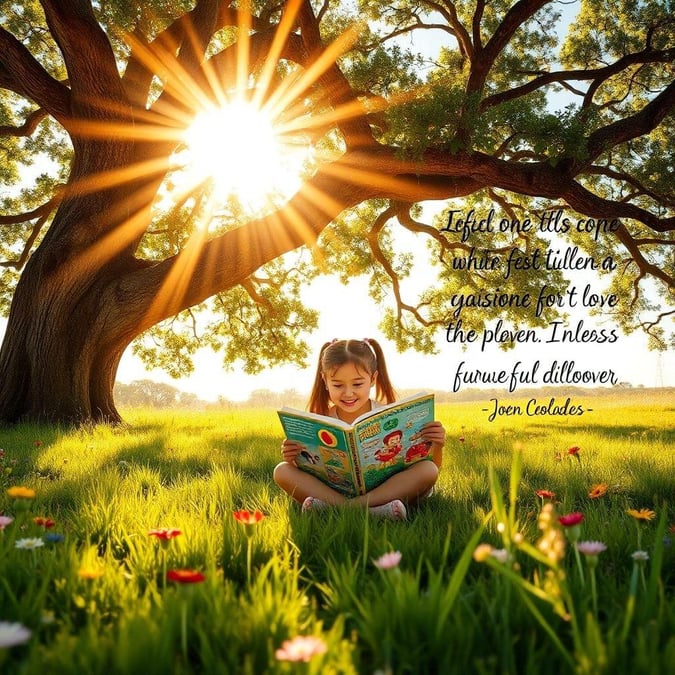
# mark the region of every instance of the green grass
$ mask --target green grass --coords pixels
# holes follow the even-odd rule
[[[29,642],[0,650],[0,672],[9,674],[184,673],[505,673],[665,673],[675,660],[675,547],[671,542],[675,465],[675,409],[666,394],[643,401],[621,396],[597,399],[593,416],[555,421],[512,417],[488,423],[478,403],[441,404],[437,413],[449,432],[443,468],[435,494],[404,523],[373,521],[357,510],[302,514],[271,482],[272,469],[280,457],[281,431],[274,411],[243,410],[202,414],[126,411],[127,427],[74,430],[24,425],[0,432],[1,513],[17,518],[0,533],[0,621],[19,622],[33,631]],[[543,503],[534,491],[544,488],[555,492],[557,513],[583,512],[582,537],[606,543],[597,568],[597,614],[593,606],[589,569],[582,559],[583,583],[570,545],[563,560],[550,564],[537,558],[538,519]],[[328,650],[301,665],[275,658],[283,641],[299,635],[320,636]],[[50,517],[64,540],[31,550],[15,549],[15,540],[45,535],[33,517]],[[180,587],[165,578],[166,569],[192,568],[204,572],[205,582]],[[503,550],[509,561],[471,559],[479,541]],[[372,560],[393,549],[403,553],[398,569],[378,570]],[[266,517],[255,526],[242,526],[231,514],[239,509],[261,510]],[[147,531],[161,527],[180,528],[181,534],[162,547]],[[35,489],[36,499],[15,503],[5,488],[20,485]],[[657,518],[639,523],[625,512],[630,508],[652,508]],[[596,500],[588,496],[591,485],[605,482],[608,492]],[[631,554],[640,547],[650,555],[644,566],[634,562]],[[579,461],[566,453],[570,446],[580,446]],[[81,570],[92,570],[101,576],[83,578]]]

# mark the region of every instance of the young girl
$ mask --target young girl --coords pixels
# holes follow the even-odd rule
[[[418,462],[392,476],[366,494],[352,498],[347,498],[312,475],[301,470],[295,464],[296,457],[305,449],[303,444],[285,438],[282,444],[283,461],[274,468],[274,480],[284,490],[302,505],[302,511],[320,508],[330,505],[354,505],[370,509],[371,514],[396,519],[406,519],[405,502],[414,502],[430,493],[437,479],[442,462],[442,451],[445,441],[445,429],[439,421],[427,423],[421,430],[421,439],[431,443],[430,451],[433,461]],[[349,423],[364,413],[395,401],[396,397],[387,370],[381,346],[373,339],[358,340],[336,340],[323,345],[308,406],[310,412],[336,417]],[[370,398],[370,391],[375,386],[375,400]]]

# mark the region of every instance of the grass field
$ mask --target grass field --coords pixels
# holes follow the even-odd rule
[[[479,402],[438,405],[438,414],[449,433],[437,492],[404,523],[376,521],[357,509],[303,514],[271,483],[271,472],[280,457],[281,432],[274,410],[238,410],[207,413],[124,411],[129,427],[70,430],[26,425],[0,431],[0,524],[0,670],[3,674],[318,673],[667,673],[675,660],[675,499],[675,404],[672,390],[646,396],[606,396],[593,401],[594,413],[578,418],[501,417],[489,424]],[[576,529],[558,526],[557,516],[581,512],[580,540],[601,541],[607,549],[592,556],[570,543]],[[398,565],[382,570],[373,563],[385,554],[399,551]],[[258,523],[244,524],[232,515],[243,510],[265,515]],[[301,643],[283,644],[304,635],[307,661],[299,661]],[[150,530],[175,527],[176,532],[149,534]],[[555,498],[538,497],[539,489],[555,493]]]

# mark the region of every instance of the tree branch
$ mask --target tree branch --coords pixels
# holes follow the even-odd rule
[[[522,24],[550,0],[518,0],[507,12],[492,36],[481,50],[476,52],[475,58],[472,62],[471,71],[467,84],[467,94],[479,92],[483,87],[486,77],[498,56]]]
[[[608,167],[597,165],[593,165],[589,167],[589,173],[597,175],[602,175],[617,180],[621,181],[635,188],[638,194],[644,195],[653,199],[657,202],[665,206],[675,206],[675,199],[670,196],[656,193],[645,186],[634,177],[624,172],[615,170]]]
[[[0,26],[0,87],[14,92],[35,103],[62,124],[70,114],[70,92],[67,88],[49,75],[23,44]]]
[[[520,86],[487,97],[481,101],[480,110],[484,111],[489,108],[526,95],[548,84],[563,84],[568,81],[589,80],[593,81],[585,95],[599,87],[601,83],[631,65],[642,63],[671,62],[675,55],[675,49],[663,50],[663,51],[647,49],[636,53],[627,55],[619,59],[612,64],[602,68],[564,71],[558,71],[540,74],[532,80]],[[582,96],[582,92],[573,89],[574,93]]]
[[[606,200],[590,192],[576,182],[563,196],[570,206],[581,213],[597,218],[612,218],[618,220],[622,218],[627,218],[639,220],[655,230],[664,231],[675,229],[675,217],[660,219],[630,204],[622,204]],[[675,288],[675,278],[657,266],[649,262],[643,255],[635,239],[622,222],[615,234],[630,253],[635,263],[642,272],[660,280],[671,288]]]
[[[48,116],[48,112],[42,108],[38,108],[30,113],[23,124],[19,126],[0,126],[0,136],[21,137],[27,137],[33,134],[33,133],[41,121]]]
[[[381,266],[390,280],[396,303],[397,309],[397,317],[400,324],[404,310],[408,312],[414,317],[417,322],[426,327],[437,324],[438,322],[428,320],[420,313],[418,308],[408,304],[403,301],[400,285],[400,280],[389,261],[382,250],[379,243],[379,236],[387,221],[397,215],[397,206],[391,205],[379,214],[373,226],[368,234],[368,239],[369,247],[374,258]]]
[[[591,133],[587,144],[589,156],[584,163],[589,163],[595,159],[607,149],[626,142],[630,140],[647,134],[657,127],[660,123],[675,107],[675,80],[640,110],[639,112],[612,123]]]
[[[19,214],[5,215],[0,215],[0,225],[9,225],[27,222],[34,219],[48,216],[58,205],[62,199],[62,192],[58,191],[57,194],[48,201],[31,211]]]
[[[336,62],[350,40],[356,37],[354,33],[352,38],[348,32],[344,32],[341,44],[336,41],[332,45],[334,52],[323,45],[318,22],[314,16],[310,0],[302,0],[298,14],[302,40],[308,55],[307,71],[317,70],[316,80],[321,86],[327,99],[334,108],[354,104],[361,106],[349,83]],[[376,146],[370,126],[365,118],[366,114],[365,108],[362,114],[337,123],[348,148],[353,149],[369,145]]]
[[[459,19],[454,2],[445,2],[448,10],[447,14],[449,19],[449,23],[458,42],[459,49],[462,56],[470,60],[473,60],[476,49],[480,48],[480,40],[477,44],[472,44],[471,38],[468,32]]]
[[[71,108],[74,116],[88,118],[101,116],[110,117],[114,111],[120,112],[120,106],[126,102],[117,67],[117,63],[109,40],[95,17],[90,0],[70,0],[66,2],[59,0],[40,0],[50,31],[61,51],[69,76],[70,88],[72,93]]]

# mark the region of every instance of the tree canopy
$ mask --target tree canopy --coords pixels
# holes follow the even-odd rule
[[[561,271],[514,270],[507,280],[500,271],[457,269],[452,260],[475,249],[490,254],[547,247],[546,234],[539,231],[473,232],[470,241],[445,226],[452,213],[495,211],[512,222],[562,210],[573,217],[614,222],[612,229],[593,237],[573,229],[559,234],[591,256],[612,256],[619,264],[606,272],[608,286],[621,301],[609,311],[626,333],[643,327],[660,349],[673,340],[663,327],[673,311],[674,265],[673,137],[675,22],[664,1],[584,0],[574,4],[542,0],[411,0],[291,1],[155,0],[26,0],[4,3],[0,15],[0,308],[9,318],[0,367],[15,372],[0,389],[0,420],[28,417],[115,419],[111,385],[122,353],[131,342],[146,363],[179,375],[190,371],[195,350],[206,345],[223,351],[225,363],[240,360],[250,373],[284,361],[304,362],[306,347],[302,334],[316,325],[316,310],[303,306],[298,293],[318,273],[335,272],[345,279],[368,274],[373,301],[383,306],[382,330],[401,347],[432,351],[435,332],[449,323],[453,295],[498,287],[505,293],[533,290],[543,282],[562,294],[567,284]],[[186,130],[203,111],[241,98],[270,113],[285,151],[301,153],[298,187],[251,207],[236,193],[225,194],[209,175],[190,182],[185,177]],[[437,272],[437,280],[415,298],[405,292],[405,280],[415,267],[411,251],[400,247],[401,233],[428,241],[427,261]],[[537,325],[552,319],[554,307],[538,316],[513,308],[490,307],[462,316],[468,330],[497,317]],[[256,139],[249,135],[241,147],[214,145],[213,154],[236,171]],[[442,205],[431,219],[421,205],[430,200]]]

